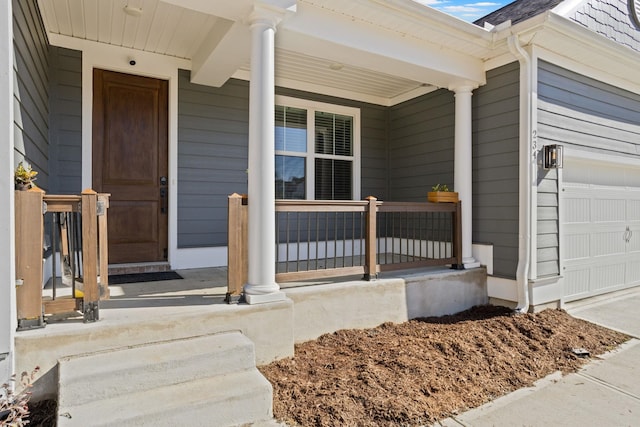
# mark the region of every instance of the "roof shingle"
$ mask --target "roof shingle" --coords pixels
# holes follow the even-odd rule
[[[497,25],[511,19],[512,24],[528,19],[553,8],[564,0],[517,0],[473,22],[481,27],[487,22],[493,25]]]

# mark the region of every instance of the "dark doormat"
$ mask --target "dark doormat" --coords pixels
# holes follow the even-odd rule
[[[163,272],[154,272],[144,273],[128,274],[110,275],[108,280],[110,285],[112,284],[116,285],[121,284],[143,282],[157,281],[174,280],[183,279],[179,274],[174,271],[167,271]]]

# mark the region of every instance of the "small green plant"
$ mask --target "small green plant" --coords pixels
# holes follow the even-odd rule
[[[33,187],[33,181],[37,180],[36,176],[39,172],[32,170],[31,164],[20,162],[15,170],[14,175],[15,184],[17,188],[22,189],[28,189]]]
[[[434,186],[433,185],[432,190],[434,192],[449,192],[451,191],[446,184],[438,184]]]
[[[9,426],[22,427],[28,425],[29,410],[28,403],[31,397],[30,389],[35,376],[39,371],[40,367],[36,367],[30,374],[25,371],[21,374],[20,382],[23,388],[20,392],[16,393],[12,385],[16,382],[15,374],[10,378],[9,382],[5,383],[0,386],[0,426]]]

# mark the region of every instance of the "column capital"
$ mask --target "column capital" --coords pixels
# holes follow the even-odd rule
[[[479,85],[476,83],[465,81],[466,82],[461,82],[449,85],[448,90],[453,91],[456,95],[460,93],[471,93],[472,95],[473,90],[477,89]]]
[[[286,1],[281,5],[276,5],[268,3],[258,2],[254,4],[253,8],[246,21],[251,27],[258,26],[265,26],[275,30],[278,24],[283,21],[288,14],[296,11],[296,2],[292,0]]]

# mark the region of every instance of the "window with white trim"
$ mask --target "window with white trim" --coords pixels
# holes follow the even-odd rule
[[[341,200],[360,200],[360,109],[279,96],[276,98],[275,117],[275,153],[276,199]]]

